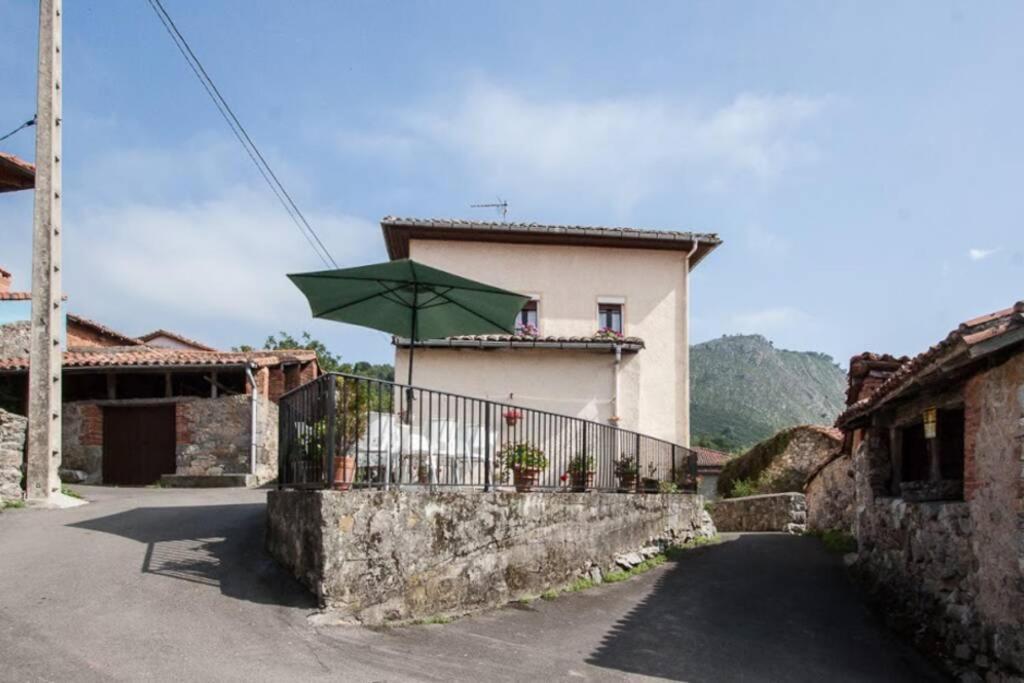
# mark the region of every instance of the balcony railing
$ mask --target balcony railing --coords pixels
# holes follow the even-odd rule
[[[489,490],[546,490],[653,492],[696,491],[697,459],[695,451],[663,440],[605,424],[509,404],[350,375],[330,373],[281,396],[279,404],[279,487],[314,488],[468,487]]]

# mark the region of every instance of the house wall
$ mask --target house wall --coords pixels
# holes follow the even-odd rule
[[[13,414],[0,409],[0,502],[18,500],[22,498],[21,482],[25,448],[27,425],[27,419],[22,416]]]
[[[908,627],[948,656],[954,669],[970,667],[992,670],[1002,676],[1024,674],[1024,504],[1021,463],[1024,453],[1024,353],[972,377],[954,400],[962,398],[965,410],[965,474],[964,501],[910,502],[887,494],[886,483],[891,465],[883,420],[870,429],[854,453],[856,496],[856,530],[860,549],[858,567]]]
[[[29,356],[30,350],[30,321],[0,322],[0,358],[12,358]]]
[[[689,445],[688,352],[686,301],[687,256],[680,251],[486,243],[411,239],[410,257],[426,264],[514,291],[539,296],[539,330],[541,335],[592,336],[597,330],[598,297],[624,297],[624,334],[643,338],[647,347],[628,359],[628,394],[622,397],[623,426],[684,445]],[[602,361],[587,361],[588,373],[607,363],[601,379],[580,380],[580,356],[564,351],[550,359],[529,349],[498,355],[486,350],[467,350],[463,355],[442,351],[417,349],[414,383],[464,394],[477,394],[485,385],[490,396],[527,393],[561,402],[558,412],[580,416],[593,414],[593,406],[610,395],[611,352]],[[407,350],[396,349],[396,377],[405,378]],[[485,360],[466,370],[467,359],[474,355]],[[544,364],[543,372],[533,367],[534,363]]]

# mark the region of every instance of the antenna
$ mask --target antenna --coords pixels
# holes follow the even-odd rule
[[[498,196],[496,203],[491,203],[471,204],[470,208],[495,208],[501,215],[502,222],[505,222],[507,217],[508,207],[507,201],[503,200]]]

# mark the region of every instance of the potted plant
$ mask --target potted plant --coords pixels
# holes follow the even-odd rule
[[[424,485],[430,484],[430,466],[426,463],[420,463],[417,469],[417,480],[419,484]]]
[[[503,411],[502,416],[509,427],[514,427],[523,416],[523,412],[514,408],[510,408]]]
[[[539,336],[539,332],[538,327],[530,323],[516,325],[515,332],[516,336],[535,337]]]
[[[602,327],[593,335],[597,338],[610,341],[622,341],[624,337],[623,333],[608,327]]]
[[[530,492],[537,486],[541,472],[548,467],[548,461],[543,451],[527,442],[505,444],[499,452],[499,454],[503,467],[512,471],[514,484],[517,492]]]
[[[615,473],[619,481],[620,491],[635,491],[638,473],[636,456],[632,455],[623,455],[615,464]]]
[[[660,483],[657,475],[658,467],[653,463],[648,463],[646,470],[646,476],[641,478],[641,490],[647,493],[657,493],[660,489]]]
[[[584,492],[593,487],[595,472],[595,461],[593,456],[584,453],[580,453],[575,456],[569,461],[568,472],[570,480],[571,490],[575,492]]]

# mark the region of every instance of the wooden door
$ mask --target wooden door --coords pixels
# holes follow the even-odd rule
[[[159,480],[162,474],[174,474],[176,469],[175,405],[162,405],[158,406],[120,407],[106,407],[103,411],[103,482],[107,484],[134,485],[149,485]]]

